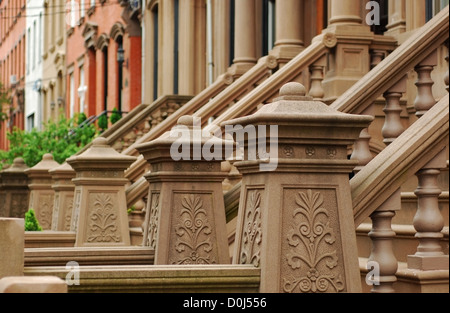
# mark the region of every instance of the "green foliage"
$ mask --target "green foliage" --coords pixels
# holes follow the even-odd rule
[[[81,112],[83,113],[80,113],[78,114],[77,125],[79,125],[83,123],[87,118],[85,113]]]
[[[132,213],[134,211],[135,211],[136,208],[135,205],[132,205],[131,207],[127,209],[127,211],[128,215]]]
[[[110,120],[111,124],[114,124],[122,118],[121,114],[119,114],[119,110],[118,112],[117,108],[113,108],[112,113],[110,117]]]
[[[35,215],[35,211],[31,208],[25,213],[25,231],[42,231],[42,227],[40,226],[38,221]]]
[[[4,112],[3,111],[3,105],[5,104],[9,104],[10,102],[9,97],[9,93],[3,86],[0,81],[0,129],[1,127],[1,122],[6,120],[8,119],[8,115]]]
[[[49,122],[43,125],[43,131],[34,130],[28,132],[15,128],[12,133],[8,133],[8,138],[10,142],[10,149],[7,151],[0,150],[0,171],[5,164],[11,164],[16,157],[22,157],[27,165],[31,167],[39,163],[45,153],[51,153],[57,163],[63,163],[66,159],[74,154],[85,145],[91,141],[97,133],[94,125],[86,125],[82,128],[78,128],[73,119],[68,120],[61,116],[58,122]]]
[[[97,119],[99,129],[102,131],[106,130],[108,127],[108,120],[106,115],[101,115],[98,119],[98,121]]]

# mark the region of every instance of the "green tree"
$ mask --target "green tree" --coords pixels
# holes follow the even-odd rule
[[[110,120],[111,124],[114,124],[122,118],[122,117],[117,108],[114,107],[112,111],[112,113],[110,117]]]
[[[93,139],[98,132],[93,124],[80,127],[73,122],[77,117],[67,120],[65,117],[61,116],[58,122],[49,122],[44,124],[42,132],[35,129],[28,132],[15,128],[12,132],[7,135],[10,142],[10,149],[7,151],[0,150],[0,171],[5,164],[11,164],[16,157],[22,157],[27,165],[31,167],[40,162],[45,153],[51,153],[57,163],[63,163],[66,159],[74,154]]]
[[[106,115],[101,115],[98,119],[98,126],[101,132],[105,131],[108,127],[108,119]]]
[[[31,208],[25,213],[25,231],[42,231],[42,227],[40,226],[38,221],[35,215],[35,211]]]

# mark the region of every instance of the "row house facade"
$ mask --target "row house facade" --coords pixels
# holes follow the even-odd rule
[[[0,3],[0,82],[3,89],[1,92],[6,93],[9,102],[2,105],[3,113],[7,114],[7,119],[0,122],[0,149],[8,149],[8,143],[6,139],[6,135],[8,131],[12,131],[15,126],[24,130],[25,96],[25,74],[26,35],[26,20],[24,17],[26,13],[26,0],[15,1],[11,0],[2,0]]]
[[[139,24],[128,26],[127,21],[132,18],[128,15],[122,15],[124,8],[116,1],[86,1],[80,1],[80,9],[71,16],[71,23],[66,25],[67,47],[66,70],[67,74],[66,85],[66,114],[71,117],[76,113],[83,112],[88,116],[99,115],[115,108],[121,112],[128,112],[141,103],[141,34]]]

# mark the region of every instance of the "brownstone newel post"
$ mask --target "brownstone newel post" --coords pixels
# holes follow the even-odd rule
[[[70,231],[72,213],[74,192],[75,186],[72,181],[76,174],[72,167],[67,163],[65,163],[49,171],[54,181],[54,185],[51,187],[55,190],[52,223],[52,230],[59,231]]]
[[[41,161],[33,167],[26,170],[25,172],[28,176],[30,193],[29,208],[34,209],[36,217],[44,231],[51,229],[54,199],[54,191],[52,188],[53,181],[51,176],[49,170],[59,166],[59,164],[54,160],[52,155],[48,153],[44,155]]]
[[[25,213],[28,209],[29,188],[28,187],[28,178],[24,171],[29,168],[21,157],[14,159],[13,164],[8,168],[0,172],[0,217],[10,217],[23,218]]]
[[[155,264],[223,264],[230,263],[226,226],[226,219],[223,198],[222,181],[228,174],[220,170],[226,143],[232,145],[233,141],[225,141],[219,138],[207,135],[201,132],[200,123],[194,130],[194,118],[190,116],[183,116],[178,121],[178,125],[154,141],[140,145],[137,149],[151,165],[151,171],[144,176],[150,182],[144,230],[144,238],[143,245],[153,247],[155,251]],[[217,158],[207,161],[201,150],[205,143],[213,144],[215,150],[219,145],[222,149]],[[178,160],[171,151],[174,144],[183,146],[184,157]]]
[[[243,175],[233,263],[238,264],[253,264],[261,268],[260,292],[360,292],[361,288],[356,239],[349,182],[349,174],[358,163],[347,159],[347,147],[357,139],[361,130],[369,125],[373,118],[369,116],[353,115],[337,112],[323,103],[306,96],[304,86],[298,83],[289,83],[281,88],[279,98],[263,107],[253,115],[224,122],[222,126],[231,125],[256,126],[256,137],[265,136],[267,150],[271,141],[277,140],[277,157],[273,157],[275,151],[270,151],[270,162],[278,162],[273,171],[262,171],[260,166],[267,163],[267,159],[251,159],[246,155],[255,143],[249,144],[250,135],[244,145],[244,160],[234,163]],[[273,136],[271,127],[269,135],[261,134],[258,125],[278,125],[277,137]]]
[[[76,172],[76,176],[73,180],[75,187],[71,230],[76,232],[76,239],[75,246],[117,246],[130,245],[130,239],[125,192],[125,185],[129,182],[124,176],[124,172],[137,158],[123,155],[108,146],[105,138],[99,137],[93,141],[93,145],[80,155],[72,157],[66,160]]]

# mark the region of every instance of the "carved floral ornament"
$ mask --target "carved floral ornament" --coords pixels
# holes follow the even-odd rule
[[[292,217],[294,221],[291,229],[287,235],[287,239],[289,247],[289,252],[286,256],[287,264],[295,273],[301,269],[306,270],[306,275],[298,277],[283,277],[283,292],[290,292],[298,291],[302,292],[328,292],[330,288],[337,292],[343,291],[345,286],[341,274],[337,275],[332,271],[338,264],[338,257],[336,251],[333,247],[336,239],[333,230],[330,226],[329,211],[323,207],[323,195],[319,192],[314,192],[310,189],[305,192],[298,192],[295,201],[298,206],[293,212]]]
[[[240,259],[240,264],[252,264],[256,267],[260,267],[260,254],[262,237],[261,222],[261,210],[260,206],[261,200],[261,193],[257,190],[251,193],[248,207],[246,209],[244,224],[242,244]]]
[[[100,194],[96,194],[93,204],[94,208],[89,217],[90,222],[89,225],[89,235],[87,238],[87,242],[120,242],[121,238],[118,234],[117,217],[113,210],[114,206],[113,201],[110,194],[102,193]]]
[[[210,255],[213,248],[213,244],[211,241],[212,228],[209,222],[207,213],[203,206],[203,202],[200,197],[191,194],[182,198],[182,209],[180,213],[180,223],[175,226],[177,238],[175,245],[175,249],[178,253],[176,261],[171,262],[174,264],[212,264],[216,263],[215,257]]]

